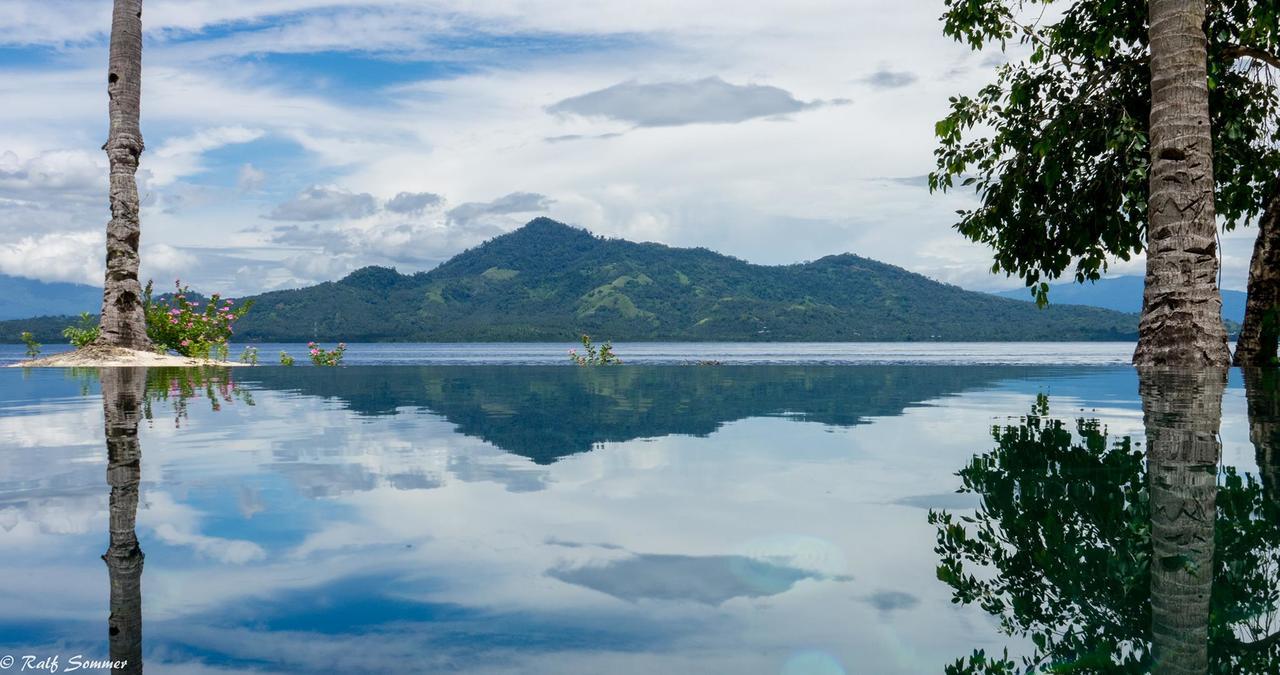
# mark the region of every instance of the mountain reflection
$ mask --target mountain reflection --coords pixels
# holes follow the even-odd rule
[[[1259,476],[1220,467],[1222,448],[1218,434],[1227,375],[1224,370],[1191,374],[1153,370],[1138,372],[1147,445],[1145,456],[1128,437],[1112,440],[1097,420],[1079,419],[1072,426],[1050,417],[1049,399],[1043,395],[1019,424],[992,428],[996,447],[961,469],[962,491],[977,495],[981,501],[973,516],[931,511],[929,519],[937,528],[938,578],[952,588],[953,603],[977,605],[995,617],[1006,635],[1030,638],[1030,654],[1016,658],[979,649],[947,666],[947,673],[1059,672],[1280,673],[1280,584],[1280,507],[1275,500],[1280,397],[1274,371],[1245,373],[1250,428],[1259,467]]]
[[[261,368],[248,375],[261,387],[341,400],[349,410],[366,416],[394,415],[405,408],[421,408],[443,416],[463,434],[481,439],[506,451],[546,465],[569,455],[590,451],[599,444],[676,434],[706,436],[730,421],[761,416],[785,416],[837,426],[867,424],[871,418],[901,415],[906,408],[933,399],[1011,379],[1041,376],[1049,370],[1023,367],[971,367],[935,368],[916,366],[819,367],[739,366],[721,367],[631,366],[623,368],[509,367],[445,367]]]

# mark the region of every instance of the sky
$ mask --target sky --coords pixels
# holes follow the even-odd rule
[[[165,286],[179,277],[202,291],[240,294],[314,284],[375,263],[408,272],[430,269],[449,257],[543,215],[611,237],[709,248],[759,264],[787,264],[850,251],[977,291],[1020,287],[1021,281],[990,274],[991,252],[954,232],[955,210],[973,204],[971,195],[930,195],[924,177],[933,167],[933,124],[946,113],[948,96],[974,91],[992,78],[1000,53],[971,51],[941,35],[940,0],[477,0],[145,0],[142,124],[146,145],[140,171],[143,276]],[[5,0],[0,10],[0,273],[51,281],[101,284],[107,187],[105,79],[111,0]],[[1244,289],[1254,228],[1224,235],[1224,287]],[[1139,258],[1112,267],[1113,274],[1142,274]]]

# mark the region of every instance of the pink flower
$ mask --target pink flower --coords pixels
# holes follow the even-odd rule
[[[190,340],[186,339],[183,339],[180,344],[185,347],[191,345]]]

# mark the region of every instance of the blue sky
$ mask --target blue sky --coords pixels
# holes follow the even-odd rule
[[[427,269],[468,247],[544,214],[609,236],[712,248],[762,264],[789,263],[846,251],[881,259],[964,287],[992,290],[1021,284],[988,274],[990,254],[949,229],[966,196],[930,196],[918,178],[933,168],[932,128],[952,94],[974,90],[991,77],[992,54],[973,53],[940,35],[939,3],[890,0],[686,1],[444,0],[146,0],[143,127],[148,149],[142,160],[144,275],[163,280],[177,275],[206,290],[241,293],[316,283],[369,264],[392,265],[405,272]],[[0,183],[0,272],[49,280],[100,282],[106,206],[104,75],[111,0],[10,0],[0,6]],[[1225,238],[1225,286],[1242,288],[1253,236],[1252,228]],[[1141,273],[1140,259],[1113,268],[1116,273]]]

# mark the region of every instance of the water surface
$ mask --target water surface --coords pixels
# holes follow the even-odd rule
[[[921,364],[944,365],[1122,365],[1130,363],[1135,344],[1126,342],[974,342],[962,343],[932,342],[846,343],[640,342],[615,344],[615,351],[628,364],[662,365],[687,364],[710,360],[737,365],[803,364],[816,365]],[[349,365],[569,365],[568,350],[582,346],[570,343],[359,343],[350,345],[344,360]],[[256,343],[261,365],[279,364],[281,351],[291,354],[299,365],[307,365],[307,345],[298,343]],[[17,362],[25,358],[23,345],[0,345],[0,365]],[[45,356],[69,349],[68,345],[46,345]],[[237,360],[246,345],[232,345],[230,359]]]
[[[1232,374],[1229,382],[1143,379],[1128,366],[773,366],[401,367],[0,371],[0,653],[122,658],[154,672],[803,673],[923,673],[957,664],[978,673],[974,651],[1033,665],[1092,662],[1092,670],[1160,671],[1174,660],[1204,671],[1275,672],[1280,529],[1275,502],[1276,382],[1270,374]]]

